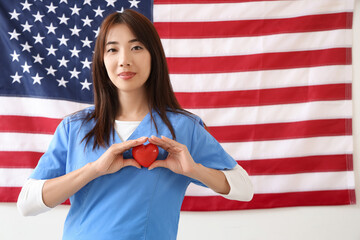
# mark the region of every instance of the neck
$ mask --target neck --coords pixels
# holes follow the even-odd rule
[[[140,121],[146,116],[149,111],[148,103],[145,90],[140,90],[142,91],[134,92],[119,92],[120,110],[118,114],[117,115],[116,120],[129,121]]]

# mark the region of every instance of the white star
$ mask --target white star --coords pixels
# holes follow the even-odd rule
[[[19,63],[19,58],[17,58],[21,55],[19,53],[18,55],[14,49],[14,53],[9,55],[13,56],[12,57],[12,63],[14,61],[18,61]]]
[[[38,21],[42,22],[42,17],[43,19],[44,15],[40,15],[40,14],[39,10],[35,16],[33,13],[33,15],[35,18],[34,22]]]
[[[99,15],[99,16],[103,17],[102,13],[106,10],[102,10],[99,5],[97,9],[93,9],[94,12],[95,10],[96,15],[95,13],[95,17]]]
[[[83,65],[83,69],[86,68],[90,69],[90,66],[91,62],[87,60],[89,59],[85,58],[85,61],[81,61],[81,62]]]
[[[55,52],[59,49],[53,48],[53,45],[51,45],[50,48],[46,48],[48,51],[48,56],[52,54],[55,56],[56,56]]]
[[[95,34],[95,38],[98,37],[98,36],[100,29],[98,26],[97,30],[93,30],[93,31]]]
[[[79,76],[80,72],[79,70],[78,72],[74,66],[74,70],[72,71],[68,71],[72,74],[71,75],[70,79],[74,77],[78,79],[78,74]]]
[[[61,46],[62,44],[66,46],[67,46],[67,41],[69,41],[69,39],[65,38],[63,34],[62,37],[63,38],[58,38],[58,39],[60,42],[59,46]]]
[[[60,3],[64,2],[64,3],[68,4],[67,0],[60,0]]]
[[[18,37],[18,36],[22,34],[18,33],[17,33],[15,29],[14,30],[13,32],[7,32],[9,33],[11,37],[10,36],[10,40],[13,39],[19,40]]]
[[[21,25],[24,29],[23,28],[23,32],[28,31],[31,33],[31,27],[34,25],[30,25],[28,22],[27,20],[25,24],[21,24]]]
[[[40,85],[41,85],[41,79],[43,79],[43,77],[40,77],[38,73],[37,72],[36,76],[32,77],[34,81],[33,80],[33,85],[37,83]]]
[[[62,16],[63,17],[57,17],[60,19],[60,23],[59,24],[65,23],[63,24],[67,25],[67,21],[70,19],[66,17],[64,13]]]
[[[56,36],[55,29],[57,29],[57,27],[54,27],[52,23],[51,22],[50,26],[45,26],[48,30],[48,34],[51,33],[55,34]]]
[[[114,7],[115,7],[114,2],[115,4],[116,0],[104,0],[107,2],[107,6],[111,6],[110,5]]]
[[[58,79],[56,80],[60,83],[59,84],[58,86],[62,86],[66,88],[66,84],[70,81],[65,81],[63,76],[60,80]]]
[[[45,37],[41,37],[39,32],[37,35],[37,36],[32,37],[35,39],[35,43],[39,43],[38,42],[41,44],[43,44],[42,39],[46,38]]]
[[[47,75],[51,75],[55,76],[55,72],[58,70],[54,69],[53,68],[50,64],[50,68],[45,68],[47,71]]]
[[[12,83],[16,82],[21,83],[20,78],[23,76],[18,75],[18,72],[16,72],[16,74],[9,77],[13,78],[13,79]]]
[[[124,7],[122,7],[120,11],[118,11],[116,12],[123,13],[124,11]]]
[[[68,50],[72,53],[71,56],[72,58],[74,56],[79,57],[78,53],[82,51],[76,49],[76,46],[73,46],[75,47],[71,50],[72,49]]]
[[[30,73],[30,71],[31,65],[28,65],[26,61],[24,65],[21,65],[21,66],[23,69],[23,73],[26,72]]]
[[[72,10],[72,14],[70,15],[72,15],[76,14],[80,16],[79,12],[81,9],[82,8],[77,8],[76,3],[73,8],[69,8]]]
[[[91,22],[94,20],[89,19],[89,18],[87,15],[85,19],[80,19],[84,22],[83,26],[87,25],[91,27]]]
[[[67,67],[67,62],[69,62],[69,60],[66,60],[64,57],[64,55],[61,60],[57,60],[60,62],[59,68],[60,67],[62,66]]]
[[[130,8],[134,7],[138,8],[138,3],[139,5],[140,1],[134,0],[129,0],[130,5],[131,4]]]
[[[74,35],[80,36],[79,35],[79,31],[80,33],[81,29],[77,29],[76,24],[73,29],[69,28],[72,33],[71,32],[71,36]]]
[[[93,0],[84,0],[84,1],[83,5],[88,4],[91,6],[91,1]]]
[[[80,90],[82,90],[86,89],[90,91],[90,87],[89,86],[93,83],[89,83],[87,80],[86,78],[84,82],[80,82],[81,86],[82,84],[82,89]]]
[[[10,20],[13,19],[19,20],[18,15],[19,17],[20,13],[17,13],[15,9],[13,12],[9,12],[9,13],[11,16]]]
[[[48,9],[48,13],[52,12],[56,14],[55,8],[56,10],[57,6],[54,6],[52,2],[51,2],[50,6],[46,6],[49,10]]]
[[[33,56],[34,60],[35,59],[34,63],[38,62],[38,63],[42,64],[42,60],[43,60],[45,59],[39,56],[41,55],[37,54],[37,56]]]
[[[27,41],[25,44],[20,44],[23,48],[22,52],[23,51],[27,51],[30,52],[30,49],[33,47],[29,45]]]
[[[33,4],[29,4],[27,0],[25,0],[25,3],[21,3],[21,5],[23,5],[22,11],[23,10],[27,9],[27,10],[31,11],[30,6]]]
[[[82,43],[83,41],[83,46],[82,47],[88,46],[87,47],[91,48],[91,45],[90,44],[94,41],[90,41],[89,42],[88,37],[86,37],[85,40],[81,40]]]

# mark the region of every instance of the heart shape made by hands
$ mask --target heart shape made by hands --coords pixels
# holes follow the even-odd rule
[[[158,155],[159,151],[158,147],[155,145],[150,143],[146,145],[141,145],[137,146],[132,149],[132,154],[135,160],[142,166],[148,168],[156,159]]]

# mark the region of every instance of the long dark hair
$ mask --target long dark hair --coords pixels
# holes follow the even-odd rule
[[[171,85],[164,51],[158,34],[154,26],[146,17],[135,11],[128,9],[121,13],[116,12],[111,14],[105,18],[101,26],[99,34],[96,41],[92,63],[92,74],[94,89],[94,100],[95,110],[86,116],[84,122],[95,121],[95,126],[85,136],[83,140],[86,140],[86,146],[94,136],[93,150],[98,147],[109,145],[111,134],[114,138],[114,121],[120,107],[117,89],[115,85],[111,82],[107,73],[104,62],[104,57],[106,38],[110,28],[117,24],[126,24],[132,31],[136,37],[146,48],[150,52],[151,58],[151,72],[145,84],[146,93],[149,106],[151,119],[154,124],[157,132],[158,128],[154,120],[152,110],[157,112],[172,134],[173,139],[176,139],[174,130],[166,114],[167,111],[191,115],[190,113],[182,109],[176,98]]]

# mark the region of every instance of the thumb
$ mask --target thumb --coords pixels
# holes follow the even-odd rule
[[[153,162],[148,168],[148,170],[151,170],[155,168],[162,167],[167,168],[167,166],[166,161],[162,160],[157,160]]]
[[[132,159],[124,159],[124,167],[131,166],[133,166],[139,169],[141,169],[141,166],[136,160]]]

